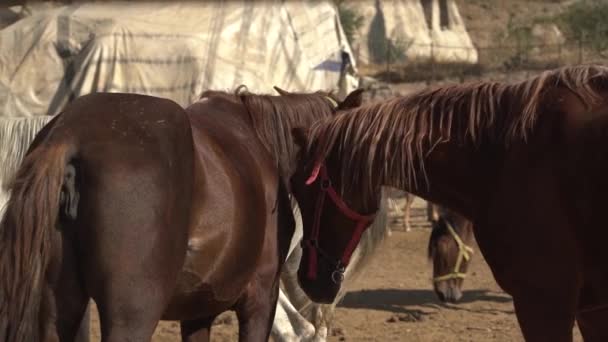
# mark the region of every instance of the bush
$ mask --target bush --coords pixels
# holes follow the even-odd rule
[[[608,41],[606,38],[608,35],[608,8],[608,2],[595,0],[593,1],[581,1],[573,4],[563,13],[559,17],[563,29],[567,31],[569,35],[578,39],[583,39],[585,45],[598,52],[604,52],[608,47]]]

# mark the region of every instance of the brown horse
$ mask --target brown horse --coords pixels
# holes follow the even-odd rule
[[[180,320],[184,340],[207,340],[212,319],[225,310],[235,310],[239,319],[240,341],[262,341],[268,338],[276,305],[280,268],[284,261],[293,231],[292,207],[281,176],[296,165],[295,150],[290,135],[292,126],[309,125],[315,120],[331,115],[336,110],[360,104],[360,93],[354,93],[336,107],[336,100],[324,93],[263,96],[244,94],[210,93],[185,111],[172,101],[142,95],[97,93],[78,98],[39,132],[17,173],[0,230],[0,341],[73,341],[89,298],[95,299],[100,313],[102,340],[107,341],[150,340],[159,319]]]
[[[380,186],[385,185],[405,190],[459,212],[472,222],[476,240],[499,285],[513,297],[516,314],[525,339],[529,341],[571,341],[573,324],[576,318],[585,340],[608,341],[608,267],[605,262],[608,258],[608,230],[604,229],[603,201],[608,188],[605,176],[607,148],[603,147],[608,130],[608,68],[583,65],[549,71],[523,82],[509,84],[486,82],[440,87],[353,110],[313,126],[309,133],[296,129],[293,136],[303,149],[299,166],[292,179],[292,187],[303,214],[305,248],[298,276],[304,290],[316,301],[330,301],[340,286],[339,272],[349,260],[349,254],[376,211]]]
[[[432,222],[432,230],[428,246],[428,257],[433,263],[433,284],[435,292],[442,302],[458,302],[462,296],[462,287],[466,274],[469,263],[474,252],[470,245],[473,240],[473,232],[472,223],[458,213],[447,208],[437,206],[438,213],[437,220]]]
[[[454,211],[427,201],[427,220],[432,224],[432,229],[428,244],[428,257],[433,263],[433,286],[436,294],[441,301],[455,303],[459,301],[462,296],[462,288],[469,262],[474,252],[470,245],[473,239],[472,223]],[[411,231],[410,216],[411,208],[415,197],[412,193],[404,192],[403,218],[406,232]]]

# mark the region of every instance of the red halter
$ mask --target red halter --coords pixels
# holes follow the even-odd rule
[[[345,268],[348,264],[353,253],[364,231],[374,219],[375,214],[369,215],[362,215],[349,208],[342,198],[337,193],[333,187],[329,178],[324,164],[317,164],[314,168],[309,178],[306,182],[306,185],[311,185],[318,179],[320,174],[320,182],[321,192],[316,202],[313,225],[309,239],[302,240],[302,248],[310,248],[309,259],[309,267],[307,275],[309,279],[316,279],[317,273],[317,253],[327,261],[336,267],[332,275],[332,279],[337,285],[343,280]],[[323,209],[324,200],[327,193],[334,204],[342,214],[351,220],[358,223],[347,246],[340,259],[336,261],[319,247],[318,241],[320,232],[320,222]]]

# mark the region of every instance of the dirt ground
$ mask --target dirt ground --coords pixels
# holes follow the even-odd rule
[[[393,232],[381,250],[376,255],[363,276],[355,282],[335,313],[335,320],[330,332],[329,341],[439,341],[443,342],[458,341],[523,341],[516,321],[511,298],[499,289],[476,245],[473,245],[476,251],[465,282],[463,299],[457,304],[442,305],[436,297],[431,286],[431,265],[426,256],[426,251],[430,230],[424,218],[424,201],[416,199],[413,209],[412,217],[413,231],[405,233],[400,221],[393,222]],[[219,317],[212,331],[212,341],[237,341],[238,332],[236,319],[232,312]],[[153,342],[180,341],[179,326],[177,322],[163,322],[157,327]],[[100,341],[97,315],[93,312],[92,341]],[[575,329],[575,341],[583,340]]]

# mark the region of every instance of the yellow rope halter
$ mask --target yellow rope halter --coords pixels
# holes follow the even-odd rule
[[[325,98],[329,100],[329,101],[332,105],[333,109],[336,109],[338,107],[338,103],[332,98],[328,96],[325,96]]]
[[[474,251],[473,249],[465,244],[453,228],[451,224],[448,220],[445,220],[446,226],[448,230],[456,242],[459,250],[456,263],[453,272],[442,276],[435,277],[432,281],[437,282],[453,279],[462,279],[466,278],[466,273],[460,272],[461,265],[463,260],[469,261]]]

